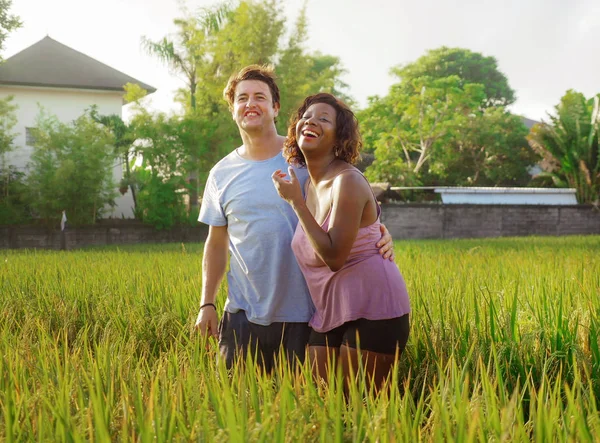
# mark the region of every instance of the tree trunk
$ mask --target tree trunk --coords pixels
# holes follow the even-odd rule
[[[135,187],[133,183],[131,183],[130,178],[131,178],[131,174],[128,155],[126,152],[124,155],[124,159],[126,167],[126,174],[127,182],[129,183],[129,187],[132,194],[132,198],[134,203],[134,214],[137,207],[137,203]]]
[[[198,192],[198,179],[199,175],[198,166],[199,160],[194,154],[192,157],[192,164],[194,165],[188,176],[188,182],[190,187],[188,207],[188,213],[190,214],[195,213],[198,207],[198,201],[199,197]],[[192,112],[195,112],[196,106],[196,99],[195,95],[196,89],[196,84],[195,80],[191,80],[190,82],[191,104]]]

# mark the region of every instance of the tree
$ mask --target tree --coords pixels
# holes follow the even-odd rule
[[[493,57],[486,57],[479,53],[461,48],[449,48],[444,46],[430,51],[415,61],[406,65],[393,68],[392,73],[399,77],[407,88],[415,79],[426,76],[436,79],[446,78],[452,76],[457,76],[460,80],[461,87],[469,83],[483,85],[485,96],[482,102],[482,107],[499,106],[508,106],[516,101],[515,92],[509,86],[507,77],[498,69],[497,60]]]
[[[312,54],[306,53],[305,46],[308,36],[308,25],[306,17],[306,3],[298,15],[296,22],[289,35],[287,45],[280,50],[276,67],[276,73],[278,77],[278,83],[282,99],[280,113],[277,126],[280,133],[286,133],[289,119],[293,113],[307,96],[319,92],[330,92],[345,101],[348,105],[352,105],[354,100],[347,94],[348,85],[341,81],[341,77],[345,72],[338,57],[322,54],[318,52]]]
[[[199,79],[198,70],[210,62],[209,49],[210,37],[219,30],[225,21],[230,11],[228,3],[221,3],[211,8],[200,8],[198,16],[175,19],[174,23],[179,29],[174,37],[165,37],[159,41],[152,41],[146,37],[142,37],[142,44],[146,51],[168,65],[174,73],[183,75],[189,92],[189,106],[193,111],[196,107],[196,91]]]
[[[419,174],[415,173],[411,166],[404,160],[403,156],[399,154],[395,137],[391,134],[384,134],[376,140],[375,159],[365,170],[365,174],[368,179],[373,182],[384,182],[396,185],[409,186],[420,186],[423,184]]]
[[[432,180],[438,184],[465,186],[525,186],[532,180],[527,169],[540,159],[528,146],[526,138],[528,131],[521,118],[507,112],[501,107],[491,107],[480,112],[472,113],[462,126],[455,128],[455,132],[447,143],[436,152],[429,172]]]
[[[21,27],[22,23],[19,17],[15,15],[10,14],[9,11],[12,5],[12,0],[0,0],[0,53],[2,53],[4,49],[4,43],[9,33]],[[0,61],[2,61],[1,55],[0,57]]]
[[[88,113],[69,124],[64,124],[58,121],[56,117],[50,116],[42,112],[37,119],[36,141],[29,165],[30,171],[27,181],[31,194],[31,205],[36,214],[50,226],[58,221],[64,209],[72,225],[93,224],[104,212],[106,207],[113,205],[116,194],[112,176],[112,170],[114,159],[113,149],[114,141],[109,131],[92,120]]]
[[[12,131],[17,122],[16,111],[18,107],[12,103],[14,96],[10,96],[4,99],[0,99],[0,156],[2,159],[2,165],[4,168],[4,159],[6,154],[14,149],[14,139],[17,135]]]
[[[181,132],[176,135],[177,143],[171,143],[172,149],[180,149],[178,167],[180,173],[187,174],[191,171],[203,183],[213,165],[239,143],[239,132],[231,118],[231,113],[223,97],[223,90],[230,76],[249,64],[271,64],[275,67],[282,98],[278,129],[284,133],[287,129],[287,117],[305,96],[322,90],[331,91],[343,96],[345,86],[340,77],[343,71],[338,58],[318,53],[310,54],[303,47],[306,40],[306,14],[301,13],[294,29],[289,32],[290,36],[285,46],[286,23],[281,0],[253,1],[239,1],[235,8],[229,7],[208,33],[203,21],[196,17],[181,19],[177,39],[166,38],[158,42],[146,42],[162,60],[172,61],[174,70],[187,78],[187,86],[178,91],[176,99],[183,104],[184,113],[171,121]],[[136,112],[149,114],[140,106],[136,106]],[[154,148],[146,147],[146,155]],[[190,218],[196,212],[190,208]],[[191,190],[190,197],[194,200]]]
[[[211,48],[212,64],[206,65],[202,72],[203,82],[198,86],[197,99],[201,105],[198,109],[206,118],[217,119],[224,117],[223,125],[219,125],[222,130],[226,129],[228,133],[219,131],[219,140],[228,141],[239,139],[237,127],[231,124],[230,113],[222,97],[222,91],[230,76],[249,64],[269,64],[274,66],[281,95],[281,107],[277,127],[282,132],[286,132],[288,118],[306,96],[317,92],[326,91],[334,93],[344,99],[350,100],[345,91],[348,87],[339,79],[344,72],[338,57],[316,53],[308,53],[304,47],[307,37],[307,27],[305,6],[300,12],[294,26],[287,31],[281,0],[243,1],[232,11],[222,28],[215,34]]]
[[[192,112],[196,111],[196,93],[199,79],[198,72],[210,62],[209,46],[212,36],[220,29],[230,13],[230,6],[226,3],[221,3],[211,8],[201,8],[197,16],[177,19],[173,22],[178,26],[178,31],[174,39],[166,37],[160,41],[156,42],[143,37],[142,43],[148,53],[157,57],[168,65],[176,73],[184,75],[189,94],[189,105]],[[189,201],[190,211],[198,207],[198,170],[194,167],[190,172],[189,179],[191,191]]]
[[[28,190],[25,181],[25,174],[12,165],[0,169],[0,225],[7,224],[19,224],[27,222],[31,219],[30,212],[30,203]]]
[[[505,105],[514,102],[515,98],[506,78],[498,69],[496,59],[464,49],[443,47],[428,52],[416,61],[392,70],[399,80],[385,97],[373,97],[367,108],[359,113],[366,150],[375,154],[375,160],[366,172],[371,179],[413,185],[417,183],[459,185],[523,185],[529,182],[527,170],[537,158],[525,141],[526,129],[519,118],[506,112]]]
[[[97,107],[93,106],[90,111],[90,117],[96,122],[107,128],[112,134],[114,142],[114,154],[122,159],[125,169],[125,175],[122,181],[129,189],[132,194],[132,198],[134,203],[134,212],[137,205],[136,196],[136,190],[132,180],[130,163],[133,152],[131,148],[135,138],[134,130],[124,122],[120,116],[115,114],[105,115],[98,114]]]
[[[212,69],[222,83],[221,91],[228,77],[242,67],[251,64],[272,64],[277,53],[280,39],[284,31],[285,20],[282,14],[282,6],[280,0],[265,0],[260,2],[254,1],[241,1],[229,16],[229,20],[215,36],[213,51],[213,62]]]
[[[196,94],[198,106],[193,116],[188,114],[186,118],[192,119],[202,125],[203,136],[199,145],[199,176],[203,184],[209,171],[217,161],[232,150],[239,141],[239,132],[231,118],[231,113],[223,97],[223,90],[230,76],[248,64],[268,64],[274,62],[278,49],[278,43],[284,28],[281,6],[277,0],[269,1],[243,1],[230,11],[226,21],[213,35],[209,46],[210,50],[209,54],[210,62],[202,67],[199,72],[203,80],[199,86]]]
[[[382,179],[384,165],[402,165],[402,170],[409,171],[418,176],[435,151],[436,145],[442,145],[448,142],[452,135],[454,129],[464,124],[481,101],[484,94],[482,85],[470,84],[461,85],[460,79],[455,76],[444,78],[422,77],[411,81],[410,93],[407,93],[408,87],[403,84],[392,87],[388,96],[374,106],[379,110],[384,110],[385,122],[375,121],[380,132],[375,143],[375,162],[366,170],[370,179]],[[402,158],[402,162],[398,163],[397,157]]]
[[[600,150],[599,146],[600,118],[599,106],[600,94],[588,100],[579,92],[569,90],[561,99],[559,104],[555,108],[555,115],[549,114],[549,122],[543,122],[534,126],[530,134],[527,138],[531,147],[543,157],[544,173],[539,175],[550,177],[556,186],[563,187],[571,187],[577,189],[577,198],[580,203],[589,203],[598,202],[600,198]]]
[[[136,140],[133,146],[136,155],[142,160],[140,165],[133,170],[131,181],[135,184],[137,197],[136,217],[158,229],[167,229],[178,223],[182,223],[187,220],[183,196],[183,191],[189,190],[185,177],[185,171],[190,169],[190,161],[189,148],[193,143],[187,143],[187,132],[190,127],[195,128],[185,117],[175,116],[169,116],[163,113],[152,114],[141,108],[130,123],[130,127],[135,135]]]
[[[24,174],[13,166],[7,165],[6,154],[14,149],[14,139],[17,135],[12,131],[17,122],[16,112],[17,106],[12,103],[13,96],[0,100],[0,224],[12,224],[21,222],[28,218],[27,213],[27,191],[23,182]]]
[[[289,38],[285,45],[286,23],[281,0],[255,1],[240,1],[235,8],[231,7],[216,27],[207,35],[195,20],[190,19],[189,37],[178,46],[182,53],[199,53],[203,51],[204,57],[189,58],[190,66],[194,63],[196,79],[203,79],[196,84],[195,95],[196,108],[191,110],[191,87],[178,91],[177,100],[184,104],[185,116],[203,124],[203,136],[198,147],[199,177],[205,176],[217,160],[230,151],[235,143],[239,143],[239,131],[231,121],[231,115],[223,96],[223,90],[230,76],[249,64],[274,64],[282,99],[278,128],[282,131],[287,130],[287,117],[305,96],[323,90],[331,90],[342,95],[345,86],[339,79],[343,71],[338,58],[320,54],[308,54],[303,46],[306,40],[306,13],[301,12],[294,28],[289,31]],[[193,42],[203,41],[202,51],[193,49]]]

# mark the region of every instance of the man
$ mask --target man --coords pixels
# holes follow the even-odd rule
[[[265,370],[270,371],[281,346],[290,363],[297,358],[303,361],[310,330],[308,322],[313,312],[313,307],[307,287],[291,248],[291,242],[298,220],[290,206],[278,196],[270,177],[276,169],[286,170],[288,166],[281,153],[285,137],[278,135],[275,124],[280,108],[280,98],[273,71],[269,68],[252,64],[230,78],[224,93],[244,144],[225,157],[214,166],[209,175],[198,220],[209,225],[209,233],[205,244],[203,260],[201,308],[195,325],[202,335],[218,338],[220,353],[229,368],[238,355],[250,352],[257,355]],[[219,326],[215,303],[217,291],[226,269],[228,254],[231,255],[228,283],[229,292],[222,320]],[[380,242],[382,256],[392,258],[392,240],[386,230]],[[296,173],[302,185],[307,180],[306,169],[296,169]]]

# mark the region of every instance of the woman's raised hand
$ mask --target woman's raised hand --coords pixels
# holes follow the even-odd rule
[[[292,206],[303,202],[303,196],[299,180],[298,180],[291,165],[288,169],[289,180],[285,180],[286,174],[280,170],[276,170],[272,175],[272,179],[275,187],[280,197],[287,201]]]

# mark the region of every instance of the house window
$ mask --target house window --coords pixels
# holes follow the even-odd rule
[[[36,128],[34,128],[26,127],[26,145],[29,146],[34,146],[36,142],[35,133]]]

